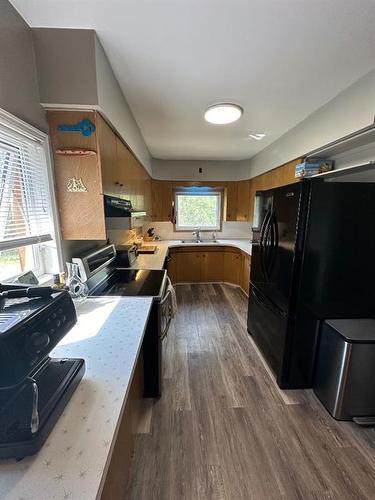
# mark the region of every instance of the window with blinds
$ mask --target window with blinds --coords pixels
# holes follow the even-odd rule
[[[52,218],[46,159],[43,144],[38,140],[0,124],[0,251],[10,250],[20,247],[24,247],[47,241],[52,239]]]

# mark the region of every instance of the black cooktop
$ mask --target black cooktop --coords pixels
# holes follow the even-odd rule
[[[162,290],[166,274],[165,270],[119,269],[115,269],[90,291],[90,296],[101,296],[105,295],[122,296],[143,296],[160,297],[163,291]]]

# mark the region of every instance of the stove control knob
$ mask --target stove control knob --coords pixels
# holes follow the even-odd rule
[[[40,332],[33,332],[27,340],[26,347],[26,351],[30,354],[38,354],[49,345],[50,341],[50,338],[48,334]]]

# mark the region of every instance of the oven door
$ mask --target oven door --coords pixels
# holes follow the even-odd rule
[[[143,346],[144,364],[144,397],[150,397],[154,398],[162,395],[162,361],[163,349],[162,344],[168,333],[172,321],[173,311],[172,293],[168,286],[166,279],[164,282],[161,293],[161,298],[154,299],[154,301],[146,330]]]
[[[167,335],[169,330],[173,315],[172,292],[168,288],[163,298],[159,304],[159,326],[160,324],[159,332],[159,337],[162,341]]]

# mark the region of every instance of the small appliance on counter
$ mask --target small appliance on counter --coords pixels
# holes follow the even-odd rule
[[[138,255],[138,249],[136,245],[116,245],[116,254],[115,265],[119,267],[124,267],[126,268],[131,267],[136,260]]]
[[[77,320],[75,308],[70,295],[65,291],[57,291],[49,287],[27,287],[20,285],[0,285],[0,458],[14,458],[19,459],[36,453],[42,446],[83,376],[85,364],[83,359],[53,359],[48,356],[50,352],[75,324]]]

